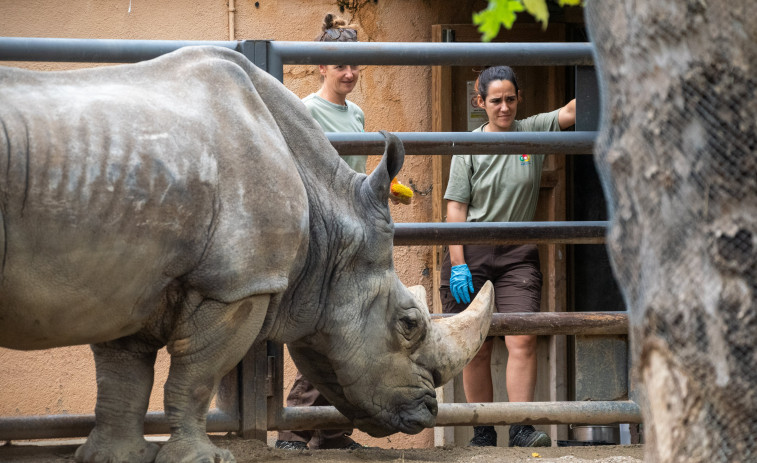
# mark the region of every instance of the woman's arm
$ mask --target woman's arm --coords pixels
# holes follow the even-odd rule
[[[558,123],[562,131],[563,130],[572,126],[575,125],[576,117],[576,100],[574,99],[567,104],[559,110],[558,117]]]
[[[447,200],[447,222],[465,222],[467,219],[468,204],[452,200]],[[461,265],[466,263],[465,262],[462,245],[450,245],[449,248],[451,262],[451,266]]]

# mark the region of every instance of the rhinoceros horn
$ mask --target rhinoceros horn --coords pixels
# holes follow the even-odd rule
[[[493,284],[487,281],[477,296],[463,312],[454,316],[435,320],[431,323],[426,343],[418,351],[418,362],[436,372],[434,379],[435,387],[440,387],[454,377],[476,354],[485,340],[490,326],[493,306]],[[425,303],[425,289],[414,287],[409,289],[423,307],[427,307]]]

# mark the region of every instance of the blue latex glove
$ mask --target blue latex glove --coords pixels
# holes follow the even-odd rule
[[[468,267],[466,264],[451,266],[450,289],[457,303],[470,303],[470,294],[474,292],[472,276]]]

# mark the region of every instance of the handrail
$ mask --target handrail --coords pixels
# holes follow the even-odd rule
[[[322,42],[271,41],[270,48],[272,54],[278,56],[282,64],[305,64],[348,63],[360,65],[449,65],[453,66],[472,65],[495,65],[505,62],[512,66],[526,66],[593,65],[593,45],[589,42],[530,42],[526,43],[514,42],[503,43],[425,42],[343,42],[337,43]]]
[[[488,154],[592,154],[597,132],[592,131],[578,131],[576,132],[503,132],[499,133],[479,132],[391,132],[402,141],[406,155]],[[327,136],[340,155],[382,155],[384,148],[384,138],[379,132],[348,133],[337,132],[328,132]]]
[[[609,312],[547,312],[525,313],[493,313],[488,334],[490,336],[523,335],[574,335],[587,336],[598,335],[602,336],[613,335],[628,335],[628,313],[624,311]],[[431,314],[431,320],[438,320],[454,316],[454,314]]]
[[[375,42],[341,43],[282,41],[269,41],[272,67],[277,67],[286,64],[315,64],[327,62],[347,62],[360,65],[484,65],[505,62],[514,65],[554,66],[559,65],[591,65],[593,61],[593,46],[590,42],[556,43],[444,43],[410,42]],[[186,46],[212,45],[241,51],[245,43],[261,41],[189,41],[15,37],[0,37],[0,61],[38,61],[123,63],[147,60]]]
[[[623,400],[619,401],[544,402],[505,402],[483,403],[443,403],[438,405],[438,412],[435,426],[469,426],[480,423],[489,425],[526,424],[567,424],[580,423],[603,424],[626,423],[642,423],[640,407],[633,401]],[[269,430],[337,429],[349,427],[353,424],[334,407],[320,406],[308,407],[285,407],[274,423],[269,423]]]
[[[604,244],[608,221],[556,222],[549,222],[500,222],[402,223],[395,223],[394,246],[418,245],[463,244]]]
[[[0,61],[78,62],[131,63],[152,59],[183,47],[208,45],[222,47],[235,50],[239,47],[240,41],[194,41],[158,40],[92,39],[66,38],[6,37],[0,37]]]
[[[642,423],[640,407],[633,401],[616,401],[472,403],[440,403],[435,426],[469,426],[473,423],[488,423],[494,425],[503,425],[515,423],[530,424],[562,424],[583,423],[602,424],[625,423]],[[0,418],[0,440],[14,440],[81,437],[89,435],[95,424],[95,414],[76,415],[44,415]],[[311,407],[284,407],[273,423],[269,423],[268,431],[283,430],[328,429],[352,427],[352,422],[332,406],[315,406]],[[238,430],[238,419],[214,408],[207,414],[207,432],[230,432]],[[145,434],[168,434],[170,429],[164,412],[149,412],[145,418]]]

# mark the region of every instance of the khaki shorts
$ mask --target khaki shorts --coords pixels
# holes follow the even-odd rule
[[[475,293],[470,296],[472,301],[485,282],[491,280],[494,286],[496,311],[500,313],[539,312],[541,304],[542,275],[540,271],[538,248],[534,245],[514,245],[502,246],[480,245],[464,245],[465,261],[471,271]],[[444,313],[460,313],[468,306],[464,303],[457,303],[449,288],[450,270],[450,258],[447,250],[444,257],[441,273],[440,296]]]

